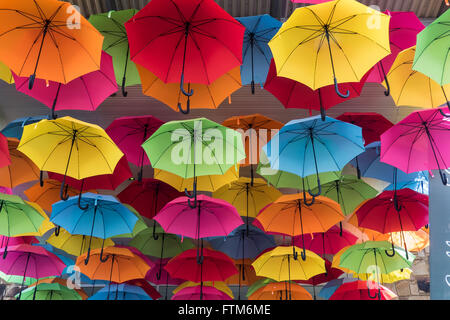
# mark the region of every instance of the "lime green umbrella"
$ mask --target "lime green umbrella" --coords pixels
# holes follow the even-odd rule
[[[450,83],[450,10],[446,10],[442,15],[435,20],[417,35],[417,39],[416,50],[412,67],[412,69],[422,73],[434,80],[442,86]]]
[[[193,189],[192,195],[185,189],[186,196],[189,197],[189,205],[195,209],[197,202],[197,177],[208,175],[222,175],[233,166],[237,166],[238,162],[246,158],[245,150],[243,144],[242,134],[235,130],[231,129],[205,118],[198,118],[189,120],[168,122],[164,124],[145,141],[142,145],[148,156],[152,166],[155,168],[168,171],[183,178],[194,178]],[[191,205],[190,199],[194,199],[194,205]]]
[[[40,283],[37,287],[35,286],[30,287],[22,291],[20,298],[20,300],[82,300],[82,297],[74,290],[62,285],[58,283]],[[20,294],[16,294],[16,298],[18,298]]]
[[[5,282],[17,284],[22,284],[22,283],[27,286],[29,286],[37,282],[39,279],[28,277],[23,278],[23,276],[17,275],[8,275],[0,271],[0,279],[4,280]]]
[[[270,283],[276,282],[278,282],[274,280],[269,278],[263,278],[265,279],[261,279],[255,282],[251,285],[248,288],[246,296],[248,297],[250,296],[259,289]]]
[[[321,184],[322,190],[322,195],[327,197],[339,203],[342,211],[346,215],[353,213],[357,206],[366,200],[375,197],[379,192],[362,180],[357,178],[357,176],[349,175],[342,175],[336,180]],[[314,188],[313,192],[318,191],[318,188]]]
[[[104,37],[103,50],[112,56],[113,60],[113,64],[116,76],[117,83],[122,86],[122,92],[124,96],[128,95],[124,88],[127,86],[136,85],[141,83],[139,74],[135,65],[130,59],[128,39],[124,23],[131,19],[139,10],[134,9],[128,9],[130,10],[112,11],[106,13],[91,15],[89,21]]]

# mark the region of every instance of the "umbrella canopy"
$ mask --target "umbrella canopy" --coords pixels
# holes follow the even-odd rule
[[[442,86],[450,83],[450,74],[448,65],[449,55],[448,29],[450,25],[450,11],[446,10],[426,28],[417,35],[417,50],[414,59],[412,68],[428,76]]]
[[[358,113],[354,112],[346,112],[335,118],[338,120],[344,121],[358,126],[362,128],[362,133],[365,145],[366,146],[372,143],[380,140],[380,135],[393,126],[393,123],[380,114],[373,112]]]
[[[30,77],[30,88],[33,87],[34,78],[45,79],[65,84],[76,78],[100,68],[101,52],[103,37],[82,15],[78,14],[74,17],[78,10],[68,2],[49,0],[29,0],[18,2],[12,2],[5,0],[0,2],[0,19],[4,22],[0,30],[0,48],[0,60],[4,63],[16,74],[22,77]]]
[[[8,141],[6,137],[2,134],[0,134],[0,168],[9,165],[11,162],[10,156],[9,154]]]
[[[253,259],[234,259],[236,267],[239,271],[239,273],[232,276],[227,279],[225,283],[229,285],[235,285],[244,286],[249,286],[262,278],[256,275],[255,271],[252,265]],[[240,291],[238,299],[240,301]]]
[[[417,192],[427,195],[429,194],[429,185],[428,174],[427,176],[411,181],[407,181],[399,183],[397,183],[397,189],[401,189],[408,188]],[[383,190],[394,190],[395,185],[392,183]]]
[[[135,280],[130,280],[124,283],[134,286],[136,286],[143,289],[145,293],[149,296],[154,300],[161,298],[161,296],[159,293],[147,280],[143,279],[133,279]]]
[[[324,299],[328,300],[337,289],[344,283],[357,281],[359,279],[345,277],[332,280],[326,283],[322,288],[318,294],[318,296]]]
[[[41,284],[30,287],[24,290],[19,294],[15,295],[18,300],[83,300],[79,293],[76,291],[58,283],[41,283]]]
[[[140,287],[122,283],[120,284],[115,283],[111,283],[106,286],[98,291],[87,300],[152,300],[152,298]]]
[[[314,90],[321,87],[334,84],[336,92],[341,96],[348,97],[349,93],[343,94],[339,92],[338,81],[343,82],[358,82],[373,65],[390,53],[389,40],[389,23],[390,17],[374,9],[352,0],[336,0],[320,4],[296,9],[269,43],[275,62],[278,76],[289,78],[302,83]],[[367,20],[368,14],[378,22],[376,27]]]
[[[4,63],[0,62],[0,79],[9,84],[13,84],[14,83],[14,79],[11,71]]]
[[[326,272],[318,275],[314,276],[307,280],[296,280],[296,282],[304,284],[309,284],[313,286],[314,287],[321,284],[326,283],[332,280],[336,279],[344,273],[343,271],[337,268],[332,268],[332,264],[329,260],[325,259],[325,266]],[[314,299],[315,297],[315,288],[314,290]]]
[[[12,246],[22,244],[32,244],[39,243],[39,242],[35,236],[23,236],[9,237],[1,235],[0,238],[0,248],[3,248],[8,245]]]
[[[397,298],[397,295],[387,288],[383,286],[379,285],[375,282],[371,281],[370,282],[358,280],[356,281],[344,283],[338,287],[336,291],[329,297],[329,300],[371,300],[376,299],[378,293],[381,297],[377,300],[391,300]]]
[[[30,124],[38,122],[43,119],[47,119],[49,117],[47,116],[31,116],[29,117],[25,117],[16,119],[7,124],[1,131],[2,134],[7,137],[11,138],[15,138],[19,140],[21,139],[23,131],[24,126]]]
[[[412,270],[409,268],[405,268],[398,270],[385,274],[378,275],[380,280],[380,283],[392,283],[403,280],[409,280],[412,273]],[[363,274],[352,273],[352,276],[361,280],[368,281],[372,281],[376,280],[376,274],[377,273],[374,272],[370,273],[361,273]]]
[[[65,287],[61,289],[64,291],[66,291],[66,288],[74,291],[80,296],[82,300],[86,300],[88,297],[84,290],[80,288],[77,289],[76,287],[72,289],[68,288],[67,285],[68,284],[67,279],[65,279],[57,277],[48,277],[50,278],[46,278],[40,279],[34,283],[30,285],[30,287],[35,286],[39,286],[38,290],[42,289],[41,288],[40,285],[43,284],[60,284],[58,285]],[[60,257],[60,255],[57,256]],[[71,264],[73,263],[72,261]]]
[[[289,285],[285,282],[273,282],[269,283],[255,291],[253,294],[248,297],[248,300],[283,300],[283,293],[284,295],[284,300],[312,300],[311,294],[304,288],[298,284],[294,283],[289,283]]]
[[[232,299],[234,298],[232,291],[226,284],[226,283],[219,281],[207,281],[203,282],[203,287],[212,287],[226,294]],[[201,284],[190,281],[186,281],[173,290],[173,294],[177,295],[177,293],[185,288],[191,287],[195,287],[200,285]]]
[[[55,110],[83,110],[94,111],[104,100],[117,91],[117,88],[112,61],[112,57],[106,53],[102,51],[100,69],[80,76],[72,80],[66,84],[42,79],[36,79],[33,89],[29,89],[28,85],[30,81],[28,77],[19,77],[14,73],[13,75],[15,80],[16,90],[26,94],[41,102],[52,110],[51,117],[56,118]]]
[[[10,163],[5,166],[0,167],[0,185],[7,187],[11,189],[21,184],[35,180],[39,180],[39,170],[33,162],[24,154],[17,149],[20,141],[15,138],[7,138],[7,146],[9,153]]]
[[[126,97],[127,93],[124,87],[140,84],[140,81],[136,66],[130,59],[130,52],[127,33],[124,24],[129,20],[139,11],[135,9],[128,9],[130,10],[111,11],[104,13],[90,15],[89,21],[104,37],[103,46],[103,50],[112,56],[114,68],[116,74],[115,76],[117,84],[122,85],[122,94]]]
[[[242,83],[245,85],[250,83],[252,87],[252,93],[254,94],[255,83],[260,83],[263,87],[269,68],[270,62],[272,58],[272,53],[268,45],[268,42],[277,32],[283,23],[267,14],[263,15],[243,17],[236,18],[238,21],[245,26],[245,30],[243,46],[241,72]]]
[[[233,300],[230,296],[222,291],[214,287],[208,286],[200,287],[202,286],[194,286],[188,287],[182,289],[172,296],[171,300]]]
[[[429,246],[430,240],[428,229],[424,227],[416,231],[406,231],[401,234],[401,232],[395,232],[391,233],[391,241],[397,246],[402,246],[405,241],[406,245],[409,251],[414,252],[418,252],[424,249]]]
[[[147,273],[144,279],[156,285],[166,285],[166,293],[167,291],[167,285],[178,285],[184,282],[182,279],[172,278],[165,268],[166,264],[172,259],[170,258],[161,259],[157,258],[151,258],[154,264],[154,265]]]

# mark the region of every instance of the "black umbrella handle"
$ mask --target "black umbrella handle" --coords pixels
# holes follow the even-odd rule
[[[43,187],[44,185],[43,176],[43,172],[44,171],[40,170],[40,174],[39,181],[40,187]]]

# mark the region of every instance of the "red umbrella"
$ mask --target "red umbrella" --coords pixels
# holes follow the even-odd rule
[[[184,282],[184,279],[172,278],[169,274],[165,269],[165,267],[171,258],[166,258],[161,260],[160,258],[150,258],[154,265],[154,267],[147,272],[145,279],[150,282],[156,285],[179,285]],[[158,280],[159,270],[161,273]]]
[[[29,77],[19,77],[13,73],[17,90],[30,96],[36,99],[52,109],[52,118],[56,119],[55,110],[95,110],[101,103],[118,89],[114,72],[112,58],[108,53],[102,51],[100,70],[91,72],[73,80],[66,84],[40,79],[36,79],[32,90],[28,88]]]
[[[389,300],[393,299],[397,297],[392,291],[387,288],[372,281],[363,281],[359,280],[357,281],[347,282],[342,284],[333,294],[328,300],[371,300],[375,299],[382,300]]]
[[[344,121],[358,126],[362,128],[362,132],[365,145],[367,145],[373,142],[380,141],[380,135],[393,126],[393,123],[380,114],[374,112],[358,113],[346,112],[335,118],[338,120]]]
[[[150,162],[144,150],[141,146],[164,122],[150,115],[142,116],[122,117],[114,120],[105,130],[110,137],[126,156],[129,161],[137,166],[140,166],[140,171],[138,180],[142,180],[142,171],[144,165],[150,165]]]
[[[0,168],[6,166],[7,166],[11,163],[9,153],[8,141],[6,137],[2,134],[0,132]]]
[[[127,284],[140,287],[154,300],[161,298],[161,296],[159,292],[146,280],[142,279],[134,279],[132,280],[126,281],[125,284]]]
[[[284,106],[286,108],[299,108],[303,109],[316,110],[321,112],[323,118],[325,115],[325,110],[345,101],[359,96],[365,83],[367,76],[367,74],[362,78],[360,82],[348,83],[339,83],[340,90],[349,91],[350,95],[346,98],[343,98],[335,94],[335,89],[334,85],[327,86],[314,90],[303,84],[287,78],[277,76],[274,60],[272,59],[264,87],[268,91],[272,93]]]
[[[168,272],[173,277],[179,278],[194,282],[200,283],[200,300],[202,299],[203,281],[224,281],[228,278],[238,273],[238,271],[232,259],[222,252],[205,248],[203,251],[203,260],[199,263],[196,249],[190,249],[183,252],[170,260],[165,267]]]
[[[145,67],[166,83],[173,83],[180,82],[181,91],[187,96],[193,95],[193,91],[186,92],[183,87],[183,82],[209,84],[225,73],[242,64],[242,50],[245,27],[231,16],[216,3],[212,0],[153,0],[125,24],[130,46],[130,56],[132,61]],[[179,104],[180,112],[189,113],[189,106],[185,112]]]

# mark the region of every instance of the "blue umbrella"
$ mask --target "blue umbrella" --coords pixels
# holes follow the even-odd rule
[[[427,177],[426,179],[422,179],[418,180],[408,181],[397,183],[397,188],[400,189],[408,188],[420,193],[428,195],[429,193],[429,181]],[[390,184],[389,186],[384,189],[385,190],[394,190],[394,184]]]
[[[339,278],[330,281],[323,286],[318,295],[320,297],[328,300],[339,287],[343,284],[349,282],[353,282],[359,280],[356,278]]]
[[[127,284],[119,284],[111,283],[100,290],[87,300],[152,300],[152,298],[140,287]]]
[[[266,79],[272,58],[272,54],[268,44],[272,37],[276,34],[282,23],[276,19],[267,14],[262,15],[235,18],[246,27],[243,43],[243,63],[241,66],[241,80],[243,85],[247,84],[251,84],[252,94],[254,94],[255,82],[263,85]]]
[[[353,158],[364,151],[364,143],[362,135],[362,128],[352,124],[341,121],[328,117],[322,120],[320,115],[303,119],[293,120],[284,125],[281,129],[263,148],[266,155],[268,155],[271,169],[277,169],[295,174],[301,177],[305,177],[316,173],[318,188],[318,192],[314,195],[309,189],[308,191],[313,197],[321,194],[321,187],[319,173],[333,171],[340,171]]]
[[[52,205],[52,212],[50,221],[66,230],[71,234],[84,235],[89,236],[90,240],[85,265],[89,261],[92,237],[95,237],[104,239],[126,234],[131,234],[138,219],[136,215],[112,196],[89,193],[85,193],[81,201],[81,209],[78,202],[78,196],[71,197],[66,201],[60,201]],[[103,245],[100,258],[104,263],[107,259],[102,259]]]
[[[48,119],[48,116],[36,116],[32,117],[27,117],[19,118],[17,119],[12,121],[3,128],[1,132],[4,136],[12,138],[16,138],[20,140],[22,136],[24,126],[27,125],[38,122],[43,119]]]

